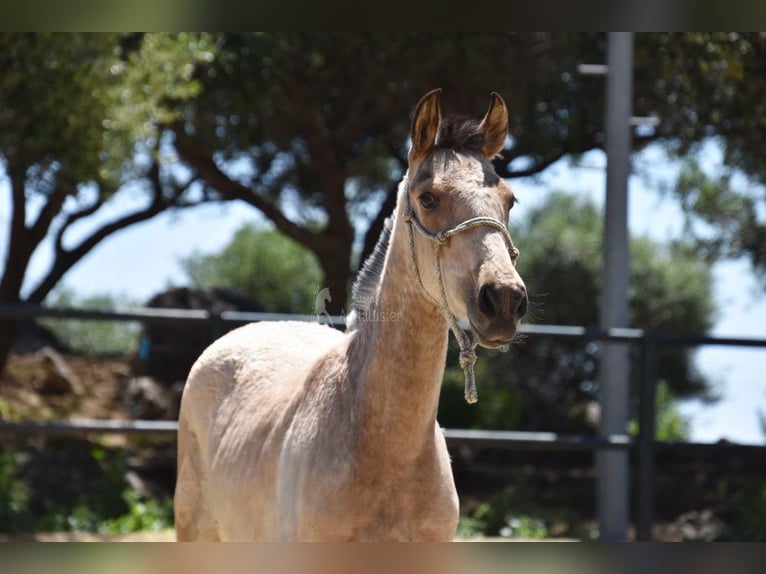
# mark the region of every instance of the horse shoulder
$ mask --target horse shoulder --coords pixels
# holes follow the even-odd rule
[[[180,419],[197,449],[199,480],[206,484],[205,490],[208,506],[216,509],[216,520],[224,538],[258,530],[262,527],[252,522],[276,513],[270,502],[275,500],[277,462],[292,418],[299,403],[307,374],[318,359],[343,336],[340,332],[317,324],[293,322],[264,323],[245,326],[228,333],[207,348],[192,367],[183,396]],[[243,499],[242,492],[258,493]],[[179,457],[188,455],[179,451]]]

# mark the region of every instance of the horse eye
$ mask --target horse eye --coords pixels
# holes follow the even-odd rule
[[[434,195],[429,192],[425,192],[419,196],[419,200],[423,208],[427,210],[433,209],[438,203],[437,199]]]

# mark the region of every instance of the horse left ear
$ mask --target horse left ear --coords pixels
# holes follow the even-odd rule
[[[411,138],[412,142],[409,154],[409,162],[412,164],[416,159],[424,157],[433,147],[435,143],[441,120],[441,116],[439,102],[439,97],[442,90],[438,88],[426,93],[417,104],[411,127]]]
[[[484,143],[482,147],[482,151],[485,157],[492,160],[504,147],[508,129],[508,114],[506,106],[500,95],[492,91],[490,106],[480,125],[484,132]]]

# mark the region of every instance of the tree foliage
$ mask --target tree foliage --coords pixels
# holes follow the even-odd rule
[[[193,179],[180,180],[168,167],[168,158],[161,156],[164,126],[175,117],[177,103],[196,94],[201,86],[192,76],[197,64],[212,58],[214,47],[206,35],[153,35],[149,37],[113,34],[0,34],[0,176],[10,195],[10,214],[3,226],[6,255],[0,278],[0,302],[42,302],[67,272],[106,237],[132,224],[142,222],[167,209],[192,205],[200,201],[189,194]],[[31,258],[46,241],[53,245],[53,261],[37,285],[24,285]],[[109,219],[105,216],[117,196],[145,197],[139,206]],[[4,322],[0,335],[0,370],[4,364],[13,336],[13,324]]]
[[[636,111],[640,113],[656,113],[662,119],[657,133],[682,157],[695,150],[706,138],[718,137],[723,149],[725,165],[743,171],[762,183],[766,183],[766,160],[758,149],[766,122],[766,104],[762,96],[766,87],[764,60],[766,56],[766,33],[654,33],[636,35]]]
[[[749,259],[754,270],[761,278],[766,278],[766,213],[764,209],[764,186],[756,184],[752,179],[738,177],[730,170],[724,168],[715,173],[709,173],[703,169],[699,161],[689,159],[683,165],[678,177],[671,187],[671,193],[681,203],[685,216],[685,235],[690,238],[699,255],[710,262],[725,258],[745,257]]]
[[[695,239],[701,255],[712,261],[722,257],[749,257],[755,271],[763,276],[766,271],[766,186],[766,156],[761,152],[766,128],[766,102],[762,96],[766,87],[766,33],[702,33],[642,34],[637,36],[636,59],[636,108],[638,112],[658,114],[661,122],[656,134],[673,154],[682,160],[683,168],[674,190],[687,217],[687,231]],[[708,160],[699,154],[702,143],[713,139],[723,153],[722,165],[715,174],[707,169]]]

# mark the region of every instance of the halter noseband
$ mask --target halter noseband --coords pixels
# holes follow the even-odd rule
[[[407,190],[407,201],[404,219],[408,226],[408,233],[411,259],[419,285],[427,296],[438,305],[457,341],[460,347],[459,363],[465,374],[465,400],[470,404],[477,402],[478,398],[475,381],[474,366],[477,359],[475,349],[477,343],[471,334],[464,331],[459,325],[457,319],[449,308],[446,296],[440,261],[440,247],[448,242],[451,237],[465,231],[481,226],[488,226],[500,231],[511,257],[512,263],[515,267],[520,251],[514,246],[509,232],[505,224],[494,218],[483,216],[471,218],[460,223],[451,229],[435,233],[428,231],[417,218],[412,209],[409,197],[409,191]],[[413,226],[417,229],[420,234],[433,242],[436,273],[440,290],[440,301],[436,301],[430,293],[425,289],[416,259],[414,243]]]

